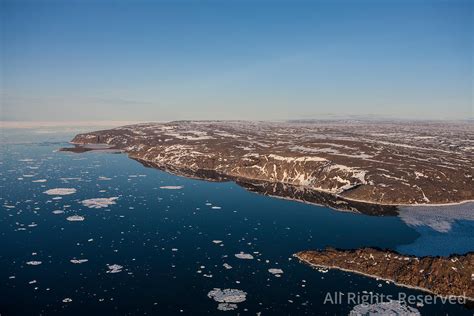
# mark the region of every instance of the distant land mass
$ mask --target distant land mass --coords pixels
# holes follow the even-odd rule
[[[146,165],[189,177],[219,181],[233,180],[251,191],[325,205],[335,208],[379,214],[394,212],[394,207],[399,205],[460,203],[474,198],[473,162],[474,158],[474,128],[470,122],[416,121],[362,121],[352,120],[312,121],[273,122],[229,121],[177,121],[165,123],[144,123],[87,133],[79,134],[71,141],[77,147],[62,150],[79,152],[98,149],[119,150]]]

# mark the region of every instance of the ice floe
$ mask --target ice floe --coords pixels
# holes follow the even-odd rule
[[[67,217],[66,220],[71,221],[84,221],[85,218],[82,216],[77,215],[74,215]]]
[[[235,258],[236,257],[240,259],[244,259],[249,260],[254,259],[253,255],[241,252],[237,254],[235,254]]]
[[[179,190],[185,187],[183,186],[160,186],[160,189],[171,190]]]
[[[111,205],[113,205],[117,203],[114,201],[118,199],[118,197],[111,197],[109,198],[98,198],[88,199],[81,201],[82,204],[87,207],[96,209],[105,208]]]
[[[53,188],[55,189],[50,189],[48,190],[43,192],[44,194],[51,195],[68,195],[76,193],[76,189],[72,188]]]
[[[283,270],[281,269],[275,268],[272,268],[268,269],[268,272],[276,276],[276,277],[280,277],[281,275],[282,273],[283,275]]]
[[[31,265],[34,266],[40,265],[43,263],[40,261],[30,261],[26,262],[27,265]]]
[[[379,315],[394,315],[417,316],[421,316],[420,312],[416,309],[401,303],[401,302],[396,300],[392,300],[388,302],[382,302],[374,304],[361,304],[357,305],[353,308],[349,314],[349,316]]]
[[[221,311],[231,311],[237,309],[237,304],[227,303],[219,303],[217,309]]]
[[[113,264],[111,265],[107,265],[108,269],[110,269],[106,272],[108,273],[117,273],[122,272],[123,266],[117,264]]]
[[[71,259],[70,262],[74,264],[81,264],[89,261],[87,260],[89,259]]]
[[[237,309],[237,303],[245,302],[247,293],[241,290],[235,289],[225,289],[215,288],[208,293],[208,297],[219,303],[217,309],[223,311],[228,311]]]

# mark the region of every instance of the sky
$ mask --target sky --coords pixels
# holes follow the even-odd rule
[[[473,1],[365,0],[305,1],[249,0],[195,1],[51,0],[1,0],[0,120],[19,121],[121,120],[162,121],[186,119],[235,119],[260,120],[311,119],[341,117],[357,117],[419,119],[464,119],[473,117]]]

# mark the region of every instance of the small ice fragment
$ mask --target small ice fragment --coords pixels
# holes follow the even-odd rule
[[[241,252],[237,254],[235,254],[235,258],[236,257],[240,259],[245,259],[250,260],[255,258],[250,254],[245,253]]]
[[[185,187],[183,186],[160,186],[160,189],[171,190],[179,190]]]
[[[219,303],[217,309],[221,311],[231,311],[237,309],[237,304],[227,303]]]
[[[272,268],[268,269],[268,271],[269,272],[277,277],[278,277],[282,276],[280,275],[283,274],[283,270],[281,269],[275,268]]]
[[[109,198],[96,198],[83,200],[81,203],[85,206],[89,208],[93,208],[98,209],[108,207],[109,205],[113,205],[117,203],[114,201],[118,199],[118,197],[111,197]]]
[[[25,263],[28,265],[36,266],[42,264],[42,262],[40,261],[29,261]]]
[[[44,194],[51,195],[68,195],[76,193],[76,189],[72,188],[53,188],[55,189],[50,189],[48,190],[43,192]]]
[[[84,221],[85,218],[82,216],[76,215],[72,215],[74,216],[70,216],[66,218],[66,220],[71,221]]]
[[[123,266],[117,264],[113,264],[111,265],[107,265],[108,269],[110,269],[106,272],[108,273],[117,273],[122,272]]]

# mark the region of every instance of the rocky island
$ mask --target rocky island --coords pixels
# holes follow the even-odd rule
[[[418,257],[402,255],[392,251],[369,248],[365,248],[354,250],[340,250],[329,248],[322,251],[303,251],[294,255],[303,262],[315,267],[319,267],[342,270],[391,281],[399,285],[422,290],[441,296],[452,296],[463,297],[474,302],[474,252],[463,255],[452,255],[448,257]]]
[[[474,199],[473,161],[474,157],[473,150],[474,129],[470,123],[409,122],[325,121],[263,122],[231,121],[175,121],[177,122],[137,124],[77,135],[72,141],[77,147],[62,149],[80,152],[104,147],[110,150],[120,150],[144,164],[180,175],[215,181],[233,180],[250,190],[266,194],[326,205],[335,208],[380,215],[394,213],[394,205],[455,203]]]

